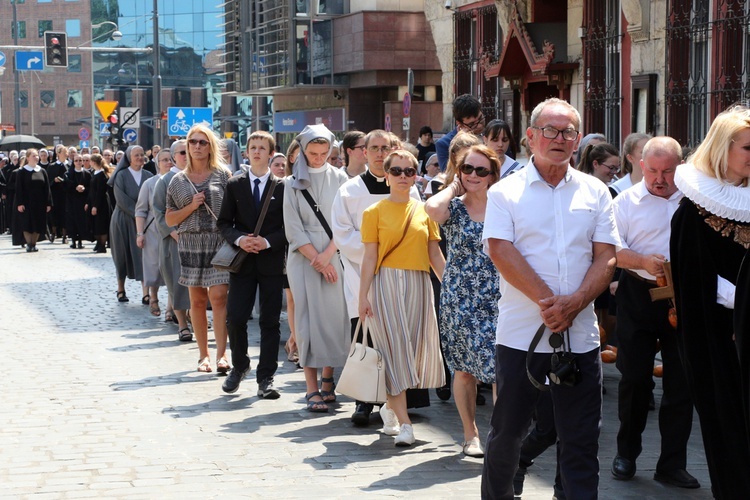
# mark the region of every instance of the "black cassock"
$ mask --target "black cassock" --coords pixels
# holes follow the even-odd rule
[[[750,279],[738,280],[738,274],[750,240],[750,224],[744,224],[715,216],[700,208],[685,197],[673,217],[670,245],[678,322],[679,347],[694,403],[699,415],[713,493],[717,499],[746,499],[750,490],[750,437],[743,407],[742,379],[737,345],[733,339],[735,311],[747,329],[748,286]],[[736,299],[734,311],[717,304],[717,275],[737,285]]]
[[[46,234],[46,227],[47,207],[52,205],[52,200],[46,171],[40,168],[36,170],[28,170],[24,168],[20,168],[15,171],[16,188],[15,193],[15,200],[16,212],[18,206],[23,205],[25,209],[23,213],[17,212],[16,217],[16,228],[21,232],[37,233]]]
[[[91,215],[91,230],[94,236],[108,234],[111,214],[111,207],[108,192],[109,188],[106,175],[102,172],[97,174],[92,175],[89,191],[88,201],[89,209],[89,213],[92,213],[92,208],[96,208],[96,215]]]
[[[88,226],[88,216],[85,208],[89,195],[89,191],[91,179],[91,174],[84,170],[79,171],[73,170],[66,174],[65,182],[66,192],[65,196],[67,209],[65,215],[67,235],[74,240],[90,239],[90,232]],[[83,192],[78,192],[76,187],[80,185],[84,187]]]
[[[67,170],[64,164],[60,162],[56,162],[48,164],[47,169],[53,200],[53,206],[52,210],[49,214],[49,222],[51,227],[55,227],[57,234],[54,236],[62,236],[62,232],[65,227],[65,223],[66,203],[65,199],[66,191],[65,178]],[[55,182],[56,178],[60,179],[60,182]]]

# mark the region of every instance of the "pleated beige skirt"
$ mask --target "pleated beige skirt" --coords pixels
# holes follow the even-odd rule
[[[420,271],[396,269],[381,267],[373,282],[369,295],[374,314],[366,323],[376,346],[382,352],[385,365],[387,394],[396,395],[409,388],[433,388],[442,387],[445,383],[445,379],[432,287],[428,273]]]

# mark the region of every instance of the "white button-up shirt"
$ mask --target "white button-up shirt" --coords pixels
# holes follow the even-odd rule
[[[543,180],[533,163],[533,159],[525,168],[495,184],[489,189],[483,236],[484,249],[488,251],[488,239],[499,239],[511,242],[533,269],[555,294],[566,295],[575,292],[580,286],[593,261],[593,242],[617,245],[619,241],[612,208],[612,201],[606,185],[594,177],[570,168],[558,185],[553,187]],[[542,323],[540,306],[500,277],[499,315],[496,332],[496,344],[526,351],[536,331]],[[599,333],[592,303],[576,317],[570,330],[572,352],[585,353],[599,346]],[[548,342],[550,332],[547,328],[535,352],[553,352]]]
[[[613,202],[615,218],[621,242],[616,250],[629,249],[642,255],[660,254],[669,259],[669,245],[671,230],[671,219],[678,207],[683,195],[679,190],[668,199],[653,195],[647,189],[642,181],[622,192]],[[632,270],[647,279],[655,280],[654,276],[644,270]]]

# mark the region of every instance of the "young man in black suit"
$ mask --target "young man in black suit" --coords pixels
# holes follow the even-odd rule
[[[247,152],[251,162],[248,170],[230,179],[227,184],[217,225],[225,239],[249,252],[239,272],[230,274],[229,291],[227,306],[227,324],[232,356],[233,368],[222,386],[223,392],[232,393],[237,391],[242,380],[251,367],[248,353],[247,326],[255,301],[256,289],[260,291],[260,357],[256,374],[258,385],[258,396],[267,399],[278,399],[280,395],[274,384],[280,337],[280,314],[282,305],[284,254],[286,241],[283,220],[283,183],[274,177],[269,168],[269,160],[275,149],[275,141],[269,133],[259,130],[248,137]],[[264,201],[270,196],[270,203],[259,233],[253,235]]]

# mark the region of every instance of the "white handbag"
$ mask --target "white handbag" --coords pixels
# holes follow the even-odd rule
[[[358,401],[368,403],[386,403],[385,367],[382,354],[377,348],[368,346],[369,332],[362,324],[361,318],[357,324],[348,356],[336,387],[339,392]],[[364,328],[364,335],[361,343],[356,341],[360,328]]]

